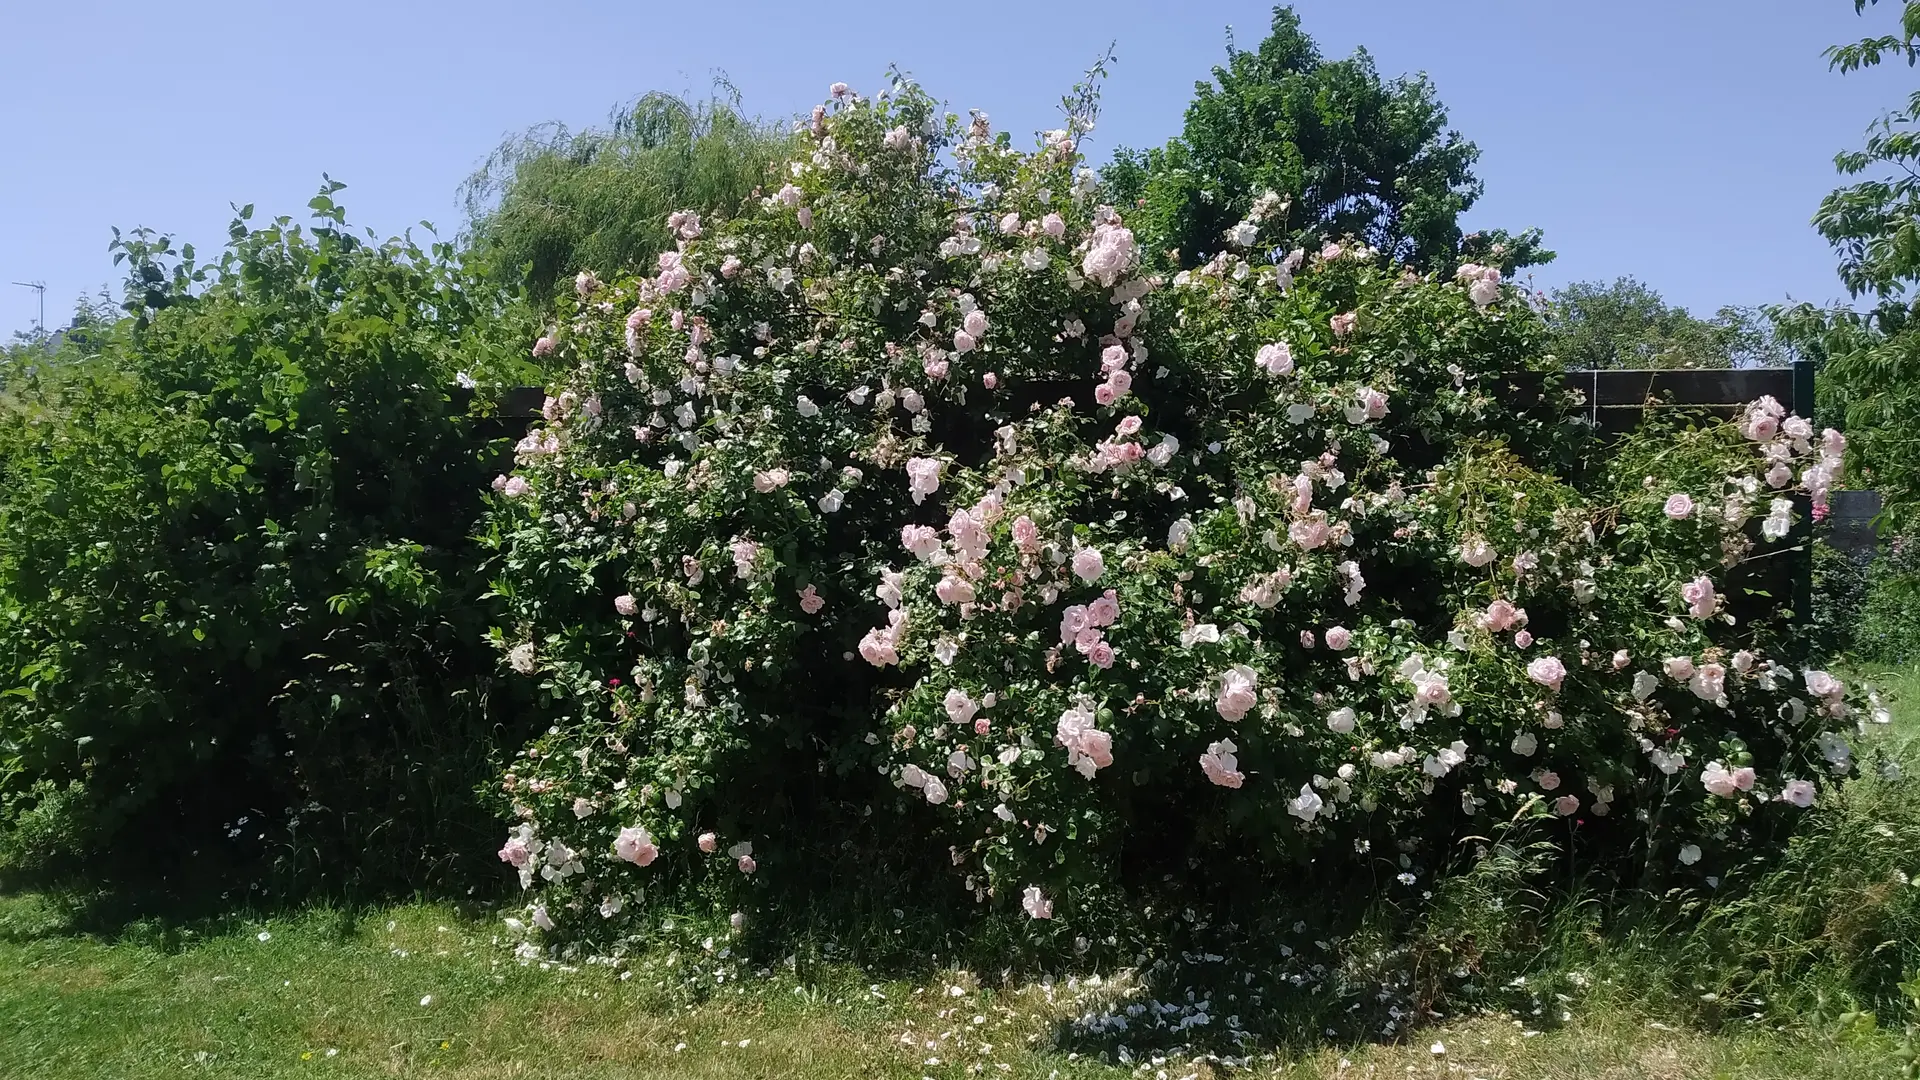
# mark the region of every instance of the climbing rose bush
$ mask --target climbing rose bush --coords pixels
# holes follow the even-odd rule
[[[505,664],[538,684],[553,725],[511,762],[499,785],[513,820],[501,857],[520,876],[538,926],[604,938],[644,924],[648,897],[695,883],[725,892],[761,888],[841,841],[813,831],[809,800],[838,799],[892,815],[949,852],[954,884],[994,910],[1069,926],[1083,897],[1122,885],[1128,865],[1351,869],[1409,883],[1439,870],[1459,836],[1522,816],[1563,817],[1606,857],[1703,874],[1808,805],[1850,766],[1848,689],[1793,657],[1778,603],[1747,593],[1802,511],[1838,483],[1842,441],[1762,399],[1732,422],[1670,423],[1605,448],[1557,382],[1535,311],[1485,266],[1424,278],[1355,243],[1284,252],[1261,242],[1284,197],[1263,197],[1212,263],[1167,279],[1142,275],[1139,244],[1075,153],[1076,124],[1020,152],[983,117],[940,117],[921,90],[899,84],[872,99],[841,89],[804,124],[782,186],[720,230],[685,212],[668,222],[680,241],[646,277],[610,283],[583,272],[567,317],[533,347],[569,370],[495,487],[492,536],[509,620],[495,631]]]

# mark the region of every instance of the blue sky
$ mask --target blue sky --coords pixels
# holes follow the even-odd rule
[[[324,170],[350,184],[341,197],[354,221],[388,234],[428,219],[449,235],[461,225],[455,189],[505,133],[550,120],[592,125],[614,104],[650,89],[702,91],[724,69],[751,110],[774,117],[806,109],[837,78],[870,92],[896,61],[957,110],[979,106],[1015,133],[1055,125],[1057,98],[1111,40],[1120,55],[1090,152],[1101,161],[1115,145],[1151,145],[1175,134],[1192,87],[1223,56],[1225,26],[1248,48],[1265,35],[1270,3],[1045,0],[823,5],[733,0],[693,4],[344,1],[318,6],[209,0],[170,5],[82,0],[15,0],[0,7],[0,148],[0,334],[31,324],[34,294],[6,282],[45,279],[50,323],[62,322],[76,295],[119,281],[106,250],[110,226],[152,225],[209,251],[222,241],[230,203],[255,202],[262,214],[302,213]],[[1891,5],[1857,18],[1847,0],[1478,0],[1303,0],[1295,6],[1327,55],[1368,47],[1384,73],[1427,71],[1458,128],[1481,147],[1486,195],[1467,220],[1470,226],[1543,227],[1560,260],[1534,273],[1537,287],[1633,274],[1703,315],[1723,304],[1833,298],[1841,293],[1830,253],[1806,222],[1835,180],[1830,160],[1913,85],[1906,67],[1843,77],[1826,72],[1822,47],[1892,25]]]

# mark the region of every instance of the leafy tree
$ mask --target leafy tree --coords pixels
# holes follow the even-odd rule
[[[1571,369],[1644,369],[1779,366],[1791,361],[1791,348],[1776,334],[1772,321],[1760,309],[1725,306],[1711,319],[1699,319],[1683,308],[1667,304],[1657,291],[1629,276],[1610,283],[1576,282],[1552,293],[1545,312],[1556,355]]]
[[[736,94],[700,102],[664,93],[650,93],[612,111],[608,128],[573,132],[558,123],[541,125],[505,140],[463,186],[471,246],[492,265],[490,276],[507,287],[525,286],[536,300],[549,300],[560,282],[582,268],[608,273],[644,266],[671,244],[665,218],[676,209],[692,209],[719,219],[734,211],[766,181],[789,140],[778,128],[741,115]]]
[[[1838,407],[1827,419],[1843,421],[1856,459],[1855,474],[1881,490],[1887,516],[1897,529],[1920,524],[1920,427],[1912,419],[1920,414],[1920,329],[1915,328],[1915,284],[1920,277],[1920,91],[1913,92],[1902,107],[1883,115],[1868,128],[1865,146],[1835,155],[1838,172],[1853,179],[1824,198],[1812,222],[1838,254],[1840,278],[1853,297],[1871,301],[1867,310],[1819,309],[1804,305],[1780,314],[1799,347],[1823,360],[1823,400]],[[1920,62],[1920,1],[1902,3],[1898,31],[1828,48],[1829,67],[1844,74],[1902,59],[1911,67]],[[1863,14],[1878,0],[1854,0],[1856,11]]]
[[[1458,220],[1482,194],[1484,184],[1471,173],[1479,148],[1447,127],[1448,113],[1424,74],[1384,81],[1364,48],[1343,60],[1325,60],[1291,7],[1275,7],[1270,35],[1253,51],[1238,50],[1229,36],[1227,64],[1214,69],[1212,82],[1199,82],[1180,135],[1158,149],[1120,151],[1103,175],[1119,203],[1139,207],[1128,219],[1149,251],[1182,266],[1194,266],[1222,248],[1225,231],[1248,216],[1256,199],[1269,190],[1291,200],[1284,214],[1281,241],[1300,245],[1350,237],[1423,268],[1448,269],[1463,256],[1511,269],[1550,260],[1535,230],[1516,237],[1499,232],[1463,236]]]

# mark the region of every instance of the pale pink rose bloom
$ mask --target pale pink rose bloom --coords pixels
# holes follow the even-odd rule
[[[899,658],[895,644],[884,631],[876,629],[868,632],[862,639],[858,646],[858,651],[862,658],[874,666],[879,667],[898,664]]]
[[[1812,806],[1815,800],[1816,793],[1815,786],[1809,781],[1796,779],[1785,782],[1779,796],[1779,800],[1803,809]]]
[[[1756,779],[1756,774],[1754,769],[1750,767],[1741,767],[1731,772],[1731,780],[1735,788],[1742,791],[1751,790]]]
[[[1130,389],[1132,381],[1132,375],[1124,369],[1118,369],[1108,373],[1107,385],[1111,387],[1117,396],[1125,396]]]
[[[1331,536],[1330,526],[1323,520],[1315,518],[1293,522],[1288,526],[1288,538],[1305,550],[1314,550],[1326,544]]]
[[[1097,404],[1104,406],[1112,405],[1119,397],[1110,385],[1104,383],[1095,387],[1094,396]]]
[[[1616,671],[1625,669],[1631,662],[1631,657],[1628,650],[1622,649],[1615,652],[1612,659],[1612,666]]]
[[[1021,226],[1021,222],[1018,213],[1010,212],[1003,216],[998,223],[999,232],[1010,234],[1018,232]]]
[[[888,150],[898,151],[906,149],[911,144],[911,136],[906,126],[898,126],[888,131],[884,137],[883,143]]]
[[[1507,599],[1496,599],[1488,607],[1479,620],[1484,628],[1495,633],[1503,632],[1520,622],[1519,610]]]
[[[1327,647],[1335,651],[1344,651],[1351,642],[1351,631],[1341,626],[1335,626],[1328,629],[1323,636]]]
[[[1695,670],[1695,666],[1691,657],[1687,656],[1669,657],[1663,663],[1663,669],[1668,677],[1676,681],[1684,681],[1691,678]]]
[[[1357,320],[1357,314],[1349,312],[1333,316],[1330,320],[1330,326],[1336,337],[1344,337],[1351,333]]]
[[[702,833],[698,838],[697,843],[699,850],[705,853],[712,853],[717,850],[717,834],[711,831]]]
[[[743,855],[738,858],[736,864],[738,869],[744,874],[752,875],[757,869],[757,863],[751,855]]]
[[[1527,674],[1532,680],[1554,692],[1558,691],[1567,673],[1565,666],[1558,657],[1548,656],[1535,659],[1527,665]]]
[[[943,707],[951,722],[963,725],[972,719],[978,710],[978,704],[967,694],[958,688],[950,688],[943,700]]]
[[[1579,810],[1581,800],[1576,796],[1570,794],[1562,796],[1555,800],[1554,809],[1559,816],[1571,816]]]
[[[1726,669],[1722,664],[1710,662],[1698,666],[1689,680],[1689,688],[1696,697],[1708,701],[1715,701],[1724,696],[1724,684]]]
[[[644,868],[658,857],[658,849],[645,829],[636,827],[629,827],[621,830],[615,842],[616,856]]]
[[[1807,670],[1804,674],[1805,685],[1808,693],[1821,698],[1837,698],[1843,696],[1845,692],[1844,684],[1827,672],[1818,670]]]
[[[974,602],[976,595],[972,584],[962,577],[949,573],[936,586],[936,594],[942,602],[949,605],[966,604]]]
[[[844,82],[835,82],[830,87],[830,94],[834,99],[838,100],[846,98],[851,92],[848,84]]]
[[[1117,603],[1117,595],[1114,590],[1109,590],[1086,607],[1088,626],[1103,627],[1112,625],[1117,618],[1119,611]]]
[[[524,839],[518,836],[511,836],[498,853],[500,860],[518,868],[524,868],[529,864],[531,857],[528,845]]]
[[[1723,762],[1713,761],[1704,768],[1701,774],[1702,784],[1710,794],[1722,797],[1733,797],[1738,789],[1735,782],[1734,775],[1727,770]]]
[[[919,457],[912,457],[907,460],[905,467],[910,483],[909,494],[916,505],[922,504],[925,497],[938,489],[944,465],[938,459]]]
[[[1515,634],[1513,638],[1513,643],[1516,648],[1523,650],[1530,647],[1534,640],[1533,636],[1528,630],[1522,629]]]
[[[1102,576],[1105,566],[1103,555],[1097,548],[1084,547],[1074,553],[1071,564],[1073,573],[1084,582],[1092,583]]]
[[[985,388],[989,390],[995,389],[998,384],[998,377],[996,373],[990,371],[983,374],[982,379],[982,383]]]
[[[1474,567],[1485,567],[1497,557],[1497,552],[1486,540],[1476,537],[1471,537],[1462,541],[1460,552],[1463,562]]]
[[[536,357],[545,357],[551,355],[557,347],[557,341],[551,336],[542,336],[536,340],[531,353]]]
[[[1256,355],[1256,367],[1273,376],[1284,376],[1294,371],[1294,362],[1290,348],[1286,343],[1269,343],[1261,346]]]
[[[956,331],[953,337],[953,347],[956,352],[963,353],[970,351],[975,347],[976,343],[975,339],[965,331]]]
[[[1302,630],[1300,633],[1300,641],[1303,648],[1308,649],[1314,649],[1316,642],[1315,634],[1310,630]]]
[[[1356,394],[1356,400],[1363,409],[1365,417],[1369,419],[1379,419],[1388,414],[1388,397],[1383,393],[1370,387],[1362,387]]]
[[[1237,768],[1236,746],[1230,739],[1211,743],[1199,760],[1203,773],[1211,783],[1236,790],[1243,785],[1244,775]]]
[[[797,593],[802,611],[809,615],[817,614],[825,605],[825,600],[817,594],[816,587],[810,583],[806,588]]]
[[[737,579],[750,580],[754,573],[754,562],[758,554],[759,546],[750,540],[735,540],[730,547],[732,558],[736,568]]]
[[[904,547],[922,561],[930,560],[941,548],[938,532],[930,526],[920,525],[906,525],[901,529],[901,540]]]
[[[963,321],[964,331],[976,339],[983,337],[988,330],[989,322],[983,311],[975,309],[966,314]]]
[[[1040,550],[1040,535],[1037,527],[1028,515],[1020,515],[1012,524],[1012,534],[1017,548],[1023,552],[1030,553]]]
[[[1119,370],[1125,366],[1127,359],[1127,353],[1124,347],[1118,344],[1105,347],[1101,357],[1101,370],[1103,374]]]
[[[631,617],[638,613],[639,607],[635,598],[627,593],[614,598],[614,607],[619,615]]]
[[[1115,658],[1115,653],[1111,644],[1103,640],[1092,645],[1087,651],[1088,660],[1094,666],[1103,670],[1111,668]]]
[[[1049,213],[1042,218],[1042,229],[1047,235],[1056,239],[1063,237],[1066,230],[1066,225],[1061,215],[1057,213]]]
[[[1668,518],[1675,520],[1684,520],[1693,514],[1695,507],[1694,503],[1690,496],[1684,493],[1674,493],[1667,498],[1663,507],[1663,511]]]
[[[1536,771],[1531,775],[1534,782],[1544,791],[1552,792],[1560,786],[1561,779],[1557,773],[1551,770],[1541,769]]]
[[[976,735],[985,735],[989,733],[991,729],[991,721],[986,717],[979,717],[974,720],[973,725],[973,729]]]
[[[1718,600],[1711,579],[1703,575],[1681,586],[1682,599],[1689,605],[1689,613],[1696,618],[1708,618],[1718,609]]]
[[[1216,710],[1225,720],[1239,722],[1257,703],[1257,673],[1252,669],[1243,665],[1237,665],[1222,675],[1221,687],[1216,698]]]
[[[1130,436],[1138,433],[1142,427],[1142,419],[1137,416],[1126,416],[1116,425],[1116,433],[1121,436]]]
[[[1029,886],[1023,891],[1022,908],[1031,919],[1053,919],[1053,905],[1051,900],[1047,899],[1037,886]]]

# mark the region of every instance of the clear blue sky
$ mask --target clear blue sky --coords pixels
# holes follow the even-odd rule
[[[1223,55],[1225,26],[1248,48],[1265,36],[1269,3],[1042,0],[828,5],[731,0],[700,3],[347,0],[328,4],[12,0],[0,5],[0,156],[0,335],[34,319],[34,294],[5,282],[45,279],[50,323],[63,322],[76,295],[120,280],[105,251],[110,226],[154,225],[209,251],[223,241],[229,203],[255,202],[262,214],[302,213],[324,170],[351,185],[341,197],[354,221],[389,234],[426,218],[451,235],[461,224],[455,188],[505,133],[551,119],[577,126],[602,121],[611,105],[650,89],[705,91],[713,71],[726,71],[752,110],[772,117],[804,110],[837,78],[871,92],[896,61],[957,110],[979,106],[1016,134],[1055,124],[1057,98],[1111,39],[1120,56],[1090,153],[1102,161],[1114,145],[1152,145],[1175,133],[1192,87]],[[1844,77],[1827,73],[1821,48],[1892,24],[1893,4],[1857,18],[1847,0],[1478,0],[1301,0],[1297,10],[1329,56],[1366,46],[1386,74],[1427,71],[1461,132],[1480,145],[1487,192],[1468,225],[1544,228],[1560,260],[1534,274],[1538,287],[1633,274],[1703,315],[1723,304],[1838,296],[1831,255],[1806,221],[1834,180],[1831,158],[1913,85],[1906,67]]]

